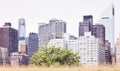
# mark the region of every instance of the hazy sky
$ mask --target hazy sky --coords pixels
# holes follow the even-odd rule
[[[44,22],[48,23],[49,19],[54,18],[58,19],[63,20],[66,22],[67,22],[67,32],[73,35],[78,36],[78,30],[79,22],[82,21],[82,20],[83,15],[89,15],[89,14],[93,15],[94,19],[94,23],[98,23],[98,18],[99,18],[101,13],[110,5],[113,3],[114,3],[115,7],[115,16],[116,14],[115,21],[115,32],[116,30],[115,36],[118,37],[118,35],[120,32],[119,25],[120,27],[120,20],[119,22],[120,16],[120,0],[0,0],[0,26],[4,25],[5,22],[11,22],[13,27],[17,29],[18,29],[18,19],[21,18],[25,18],[26,22],[26,34],[28,37],[29,32],[38,32],[38,23]]]

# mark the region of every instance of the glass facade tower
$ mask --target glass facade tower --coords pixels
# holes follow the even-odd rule
[[[23,19],[19,19],[19,39],[18,37],[19,43],[17,44],[19,44],[18,48],[18,52],[21,52],[22,48],[22,46],[26,45],[25,36],[26,38],[25,33],[25,28],[26,30],[25,23],[25,19],[21,18]]]

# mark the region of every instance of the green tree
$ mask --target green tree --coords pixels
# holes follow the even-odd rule
[[[60,65],[78,65],[79,63],[79,59],[78,55],[74,53],[71,51],[58,48],[57,48],[53,46],[51,47],[46,47],[40,48],[36,53],[35,52],[31,58],[31,64],[38,65],[38,66],[43,65],[48,66],[53,65],[57,65],[55,64]]]

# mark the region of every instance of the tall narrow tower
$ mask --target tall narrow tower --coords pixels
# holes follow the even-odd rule
[[[102,14],[99,20],[99,23],[104,25],[105,27],[106,32],[105,33],[106,37],[105,35],[107,41],[108,39],[111,44],[111,48],[114,49],[115,48],[114,41],[114,6],[113,5],[109,7],[102,13]],[[113,49],[112,54],[114,51]]]
[[[24,53],[28,52],[26,51],[27,49],[26,43],[25,36],[26,38],[25,34],[26,28],[25,23],[25,19],[21,18],[23,19],[19,19],[19,39],[18,37],[19,43],[17,44],[19,44],[18,48],[18,52]]]

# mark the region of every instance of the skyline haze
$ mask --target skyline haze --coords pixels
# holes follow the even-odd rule
[[[120,6],[120,1],[118,0],[98,0],[100,1],[92,0],[19,0],[21,1],[15,0],[10,1],[6,0],[0,0],[0,11],[1,9],[0,16],[0,28],[6,22],[11,22],[13,28],[18,29],[18,19],[23,18],[26,20],[26,36],[28,36],[30,32],[34,32],[38,33],[38,23],[42,23],[43,22],[48,23],[50,19],[54,18],[63,20],[64,21],[67,23],[67,33],[69,33],[78,37],[78,32],[79,22],[81,22],[84,15],[93,15],[93,21],[94,23],[98,23],[98,20],[103,11],[109,6],[109,5],[114,4],[115,8],[115,39],[117,38],[119,33],[120,33],[119,28],[120,24],[119,26],[120,20],[119,22],[120,14],[120,10],[119,12]],[[73,29],[74,26],[74,31]]]

